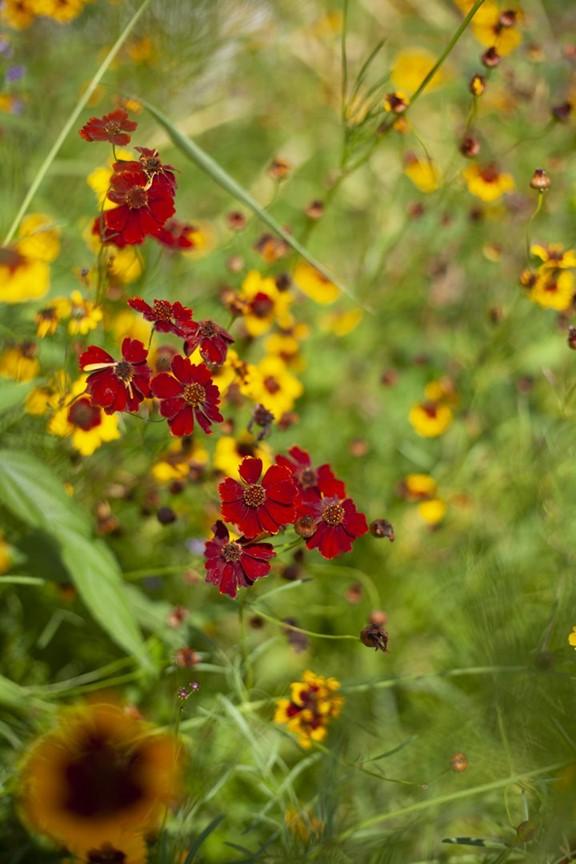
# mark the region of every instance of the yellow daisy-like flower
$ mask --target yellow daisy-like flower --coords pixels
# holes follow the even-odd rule
[[[423,437],[437,437],[443,434],[451,424],[453,419],[452,410],[446,404],[430,402],[424,402],[413,406],[409,413],[409,420],[416,433]]]
[[[543,262],[540,266],[540,270],[549,269],[576,269],[576,251],[570,249],[565,251],[563,244],[557,243],[544,245],[538,244],[531,245],[530,250],[531,255],[535,256]]]
[[[41,416],[51,409],[56,411],[65,399],[70,386],[69,379],[65,372],[59,371],[45,384],[33,389],[28,395],[25,404],[25,409],[27,413],[36,416]]]
[[[444,518],[446,511],[446,504],[442,499],[436,498],[418,503],[418,512],[422,519],[430,526],[434,526],[440,523]]]
[[[289,291],[279,291],[274,278],[264,277],[256,270],[252,270],[247,275],[241,287],[240,297],[246,304],[246,310],[243,318],[246,329],[251,336],[259,336],[267,331],[275,324],[282,328],[289,328],[294,322],[289,310],[294,298]]]
[[[30,26],[35,19],[34,4],[34,0],[4,0],[0,7],[0,19],[9,26],[15,29],[24,29]]]
[[[126,52],[131,60],[136,64],[148,63],[152,63],[156,58],[157,53],[152,40],[149,36],[144,36],[129,42],[126,46]]]
[[[547,270],[544,265],[536,275],[528,295],[531,300],[542,307],[562,311],[569,309],[572,304],[574,296],[574,276],[569,270]]]
[[[2,377],[21,382],[30,380],[36,377],[39,372],[39,363],[36,357],[36,348],[34,343],[26,342],[17,345],[11,346],[5,349],[0,355],[0,377]]]
[[[241,392],[249,397],[257,403],[262,404],[278,420],[286,413],[292,410],[295,402],[304,391],[301,382],[293,376],[279,356],[266,356],[257,365],[249,366],[246,383],[240,385]]]
[[[568,637],[568,644],[576,649],[576,626],[574,626]]]
[[[246,385],[250,370],[254,367],[242,360],[234,349],[228,349],[227,356],[225,362],[215,371],[212,377],[222,396],[225,396],[232,385],[236,385],[241,388]],[[191,356],[192,363],[201,362],[199,350]]]
[[[487,203],[494,202],[500,198],[506,193],[513,191],[515,187],[514,179],[510,174],[500,172],[498,168],[492,164],[482,167],[476,164],[472,164],[462,172],[469,192]]]
[[[458,398],[453,381],[448,377],[432,380],[425,386],[424,393],[427,401],[434,402],[442,402],[445,404],[454,405],[458,403]]]
[[[405,155],[404,168],[404,173],[419,190],[425,193],[431,193],[440,187],[440,175],[435,163],[431,160],[420,161],[414,153],[409,153]]]
[[[323,331],[330,332],[339,337],[343,337],[355,330],[362,320],[363,316],[362,310],[358,308],[342,312],[334,312],[327,315],[320,320],[320,326]]]
[[[68,330],[71,335],[84,335],[97,327],[102,320],[103,315],[100,307],[95,304],[91,301],[83,297],[80,291],[76,290],[70,294],[70,310],[69,315]]]
[[[3,535],[0,534],[0,574],[6,573],[9,569],[11,565],[12,559],[11,548],[9,544],[4,540]]]
[[[185,438],[174,441],[163,456],[152,466],[151,472],[156,482],[163,484],[178,481],[186,481],[196,471],[203,468],[208,462],[208,453],[204,447],[195,440],[190,438]]]
[[[523,40],[519,28],[523,20],[523,14],[518,7],[508,2],[500,3],[493,0],[487,0],[477,12],[471,24],[473,34],[480,43],[488,48],[493,46],[500,56],[506,56],[515,50]]]
[[[293,279],[299,290],[318,304],[327,305],[336,301],[340,295],[341,292],[339,288],[318,270],[306,261],[300,261],[296,266],[293,273]]]
[[[430,475],[424,474],[408,474],[402,482],[402,494],[409,500],[419,500],[433,498],[436,494],[437,485],[435,480]]]
[[[328,723],[340,714],[343,703],[342,697],[335,695],[342,685],[334,678],[327,678],[306,670],[302,680],[291,684],[291,699],[278,699],[273,722],[287,726],[288,730],[297,735],[300,746],[309,749],[314,741],[322,741],[326,736]]]
[[[248,456],[261,459],[264,472],[272,463],[272,453],[269,446],[264,442],[259,442],[248,432],[243,432],[238,437],[226,436],[220,437],[216,444],[213,461],[214,468],[229,476],[237,476],[238,468],[243,459]]]
[[[54,226],[50,217],[43,214],[31,214],[22,220],[19,230],[19,238],[13,246],[0,249],[0,302],[11,303],[20,303],[41,298],[48,292],[50,283],[49,263],[55,259],[59,253],[60,247],[59,232]]]
[[[290,333],[272,333],[267,338],[265,342],[265,349],[267,354],[280,357],[285,364],[293,368],[301,370],[304,366],[300,353],[300,340]]]
[[[120,860],[128,864],[142,864],[146,859],[144,836],[159,827],[167,807],[174,803],[180,793],[180,752],[175,740],[147,725],[136,715],[115,704],[91,703],[63,710],[55,728],[38,739],[26,752],[20,771],[20,809],[26,822],[35,830],[48,836],[84,861]],[[119,851],[130,857],[104,858],[105,850]]]
[[[437,59],[434,55],[422,49],[408,49],[398,53],[392,62],[391,77],[395,87],[410,94],[414,93],[435,64]],[[446,71],[441,68],[434,74],[427,87],[428,92],[442,86],[446,79]]]
[[[86,379],[82,378],[75,382],[70,393],[63,404],[54,414],[48,426],[48,431],[52,434],[63,437],[71,437],[72,446],[83,456],[89,456],[104,443],[120,438],[118,419],[115,414],[108,415],[100,407],[93,405],[89,397],[83,395],[86,389]]]
[[[67,23],[73,20],[83,11],[86,0],[33,0],[34,7],[37,15],[47,17],[60,23]]]

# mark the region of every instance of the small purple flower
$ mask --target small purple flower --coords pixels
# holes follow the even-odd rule
[[[21,80],[25,74],[25,67],[22,65],[15,65],[9,67],[6,72],[6,81],[13,82]]]

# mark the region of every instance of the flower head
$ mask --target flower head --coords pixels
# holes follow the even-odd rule
[[[340,295],[340,289],[331,281],[318,270],[306,261],[301,261],[296,265],[293,275],[294,281],[299,290],[318,304],[327,305],[336,301]]]
[[[240,298],[245,304],[244,324],[250,336],[258,336],[269,330],[274,322],[282,327],[290,327],[293,322],[289,309],[293,299],[289,291],[279,291],[274,279],[269,277],[265,278],[257,270],[253,270],[248,273],[241,287]]]
[[[553,309],[560,312],[568,310],[572,305],[574,297],[574,274],[566,269],[548,269],[545,263],[539,270],[531,284],[528,296],[535,303],[545,308]]]
[[[94,230],[105,244],[111,243],[120,248],[129,245],[138,245],[148,236],[156,236],[167,220],[175,212],[173,196],[174,192],[173,186],[159,177],[150,178],[144,170],[139,167],[116,172],[112,176],[107,197],[119,206],[106,210],[96,219]]]
[[[182,337],[186,329],[193,323],[193,313],[191,309],[184,306],[179,302],[172,303],[167,300],[154,300],[152,306],[139,297],[133,297],[128,300],[128,305],[144,316],[145,320],[152,322],[156,331],[161,332],[171,332]]]
[[[344,484],[329,471],[318,472],[317,488],[311,488],[302,493],[300,505],[298,509],[298,518],[307,520],[309,528],[306,532],[306,544],[309,549],[317,548],[323,557],[329,559],[350,551],[355,540],[368,531],[368,525],[364,514],[358,511],[352,499],[346,496]]]
[[[283,725],[298,736],[298,743],[305,749],[310,748],[313,742],[325,740],[329,723],[340,714],[343,703],[342,697],[335,694],[340,688],[340,683],[334,678],[323,677],[307,670],[301,681],[291,683],[291,698],[277,700],[274,722]]]
[[[257,403],[261,404],[272,413],[275,418],[279,419],[293,408],[296,400],[303,393],[303,387],[301,383],[292,373],[279,356],[270,355],[265,357],[256,365],[249,365],[246,380],[241,386],[241,391]]]
[[[160,400],[160,413],[167,418],[172,434],[176,436],[186,436],[191,434],[196,421],[207,435],[211,433],[211,423],[222,422],[223,418],[218,409],[220,394],[207,367],[203,364],[193,365],[188,358],[177,355],[173,359],[171,365],[172,374],[163,372],[153,378],[151,384],[152,393]]]
[[[130,133],[134,131],[137,127],[137,123],[130,120],[127,112],[123,109],[117,109],[99,118],[92,117],[82,128],[79,133],[81,137],[88,142],[99,141],[106,141],[114,145],[123,146],[127,145],[131,139]]]
[[[87,390],[94,404],[101,407],[109,414],[119,411],[137,411],[141,402],[150,395],[150,371],[147,361],[148,352],[142,342],[126,337],[121,344],[122,359],[118,361],[101,348],[96,346],[90,346],[80,357],[80,369],[87,374]]]
[[[200,354],[205,362],[219,366],[225,362],[229,346],[234,342],[228,331],[211,320],[197,322],[191,321],[185,329],[183,334],[185,341],[185,354],[190,355],[199,347]]]
[[[443,434],[452,423],[453,415],[451,408],[447,405],[441,402],[431,401],[426,401],[412,406],[409,413],[409,420],[416,433],[423,437],[437,437]]]
[[[262,475],[262,462],[259,458],[246,457],[239,467],[240,482],[228,477],[219,484],[222,514],[225,520],[234,524],[247,538],[253,538],[261,534],[275,534],[284,526],[294,522],[296,515],[296,505],[298,492],[291,473],[287,468],[274,464]]]
[[[250,587],[257,579],[265,577],[270,571],[270,560],[276,555],[273,546],[268,543],[255,542],[244,537],[232,541],[228,529],[222,521],[218,520],[213,527],[214,536],[205,545],[205,556],[206,582],[219,586],[220,593],[235,597],[239,587]]]
[[[558,269],[572,269],[576,268],[576,251],[570,249],[566,250],[562,244],[558,243],[553,243],[549,244],[533,244],[530,248],[530,253],[541,261],[540,270]]]
[[[64,437],[70,437],[72,445],[82,456],[89,456],[104,443],[120,438],[118,420],[115,415],[107,415],[100,406],[95,405],[86,393],[86,381],[81,379],[73,385],[69,398],[59,398],[57,408],[48,426],[48,431],[52,434]],[[56,401],[53,396],[52,403]]]
[[[320,483],[328,481],[332,484],[331,488],[344,499],[346,492],[344,483],[336,478],[329,465],[325,464],[314,469],[310,455],[299,447],[293,445],[288,452],[288,456],[276,455],[276,463],[288,469],[292,474],[294,480],[301,492],[312,490],[320,493]]]
[[[469,192],[488,204],[499,199],[504,194],[512,191],[515,187],[514,179],[510,174],[501,172],[496,165],[492,164],[481,166],[477,164],[471,164],[464,170],[463,175],[466,181]]]

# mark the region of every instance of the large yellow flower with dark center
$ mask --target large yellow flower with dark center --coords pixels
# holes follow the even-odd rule
[[[173,737],[155,733],[154,729],[116,704],[88,704],[65,709],[56,728],[36,741],[25,755],[21,770],[21,811],[24,819],[34,830],[47,835],[84,861],[109,860],[102,856],[110,850],[123,854],[122,864],[143,864],[146,858],[144,836],[159,827],[167,806],[177,800],[180,783],[180,751]]]

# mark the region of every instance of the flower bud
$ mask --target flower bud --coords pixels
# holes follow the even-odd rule
[[[459,149],[462,155],[467,158],[473,158],[477,156],[480,151],[480,144],[477,138],[470,136],[466,136],[461,142]]]
[[[376,519],[370,523],[369,530],[373,537],[387,539],[391,542],[394,542],[395,538],[395,532],[391,523],[385,519]]]
[[[547,172],[543,169],[535,169],[530,182],[530,187],[541,193],[548,190],[550,187],[551,182]]]
[[[173,523],[177,520],[177,516],[171,508],[167,506],[163,506],[158,509],[156,514],[158,521],[161,525],[168,525]]]
[[[384,629],[377,625],[369,624],[360,632],[360,641],[367,647],[373,648],[377,651],[380,650],[385,653],[387,651],[388,641],[388,635]]]
[[[299,536],[305,539],[312,537],[316,530],[316,520],[311,516],[303,516],[296,520],[294,525],[294,529]]]
[[[576,327],[572,325],[568,329],[567,343],[569,348],[576,351]]]
[[[456,772],[460,773],[466,770],[469,764],[466,755],[462,752],[458,752],[453,754],[450,760],[451,769]]]
[[[484,53],[481,57],[481,61],[483,65],[487,68],[494,68],[500,64],[502,57],[498,53],[495,47],[490,47]]]
[[[552,110],[552,115],[554,119],[560,122],[565,123],[569,121],[572,111],[573,107],[571,101],[567,101],[563,103],[553,107]]]
[[[469,89],[471,93],[475,96],[479,96],[483,94],[485,90],[486,86],[486,81],[485,77],[479,74],[475,74],[472,78],[469,83]]]

